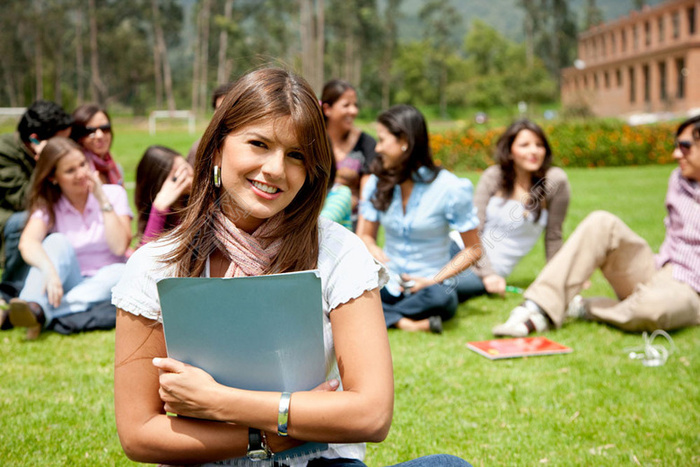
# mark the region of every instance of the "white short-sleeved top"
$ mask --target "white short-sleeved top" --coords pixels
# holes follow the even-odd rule
[[[338,306],[360,296],[366,291],[382,287],[388,279],[386,269],[370,255],[362,241],[354,234],[341,226],[324,218],[319,218],[319,235],[320,245],[318,263],[322,284],[323,308],[324,343],[327,374],[327,379],[335,378],[340,380],[334,349],[332,331],[330,321],[330,312]],[[112,304],[128,312],[161,322],[161,314],[156,284],[161,279],[174,276],[174,265],[163,263],[160,258],[173,250],[175,244],[167,239],[161,239],[147,244],[138,249],[130,258],[126,266],[126,270],[118,284],[112,290]],[[358,444],[330,444],[328,450],[322,453],[322,457],[333,458],[342,457],[346,458],[363,459],[365,451],[364,443]],[[248,461],[244,458],[230,460],[227,465],[234,465]],[[209,272],[207,267],[204,274],[208,276]],[[306,461],[302,463],[293,465],[305,465]]]

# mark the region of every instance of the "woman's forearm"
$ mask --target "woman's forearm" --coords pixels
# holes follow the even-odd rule
[[[103,213],[105,236],[107,244],[110,250],[114,255],[119,256],[124,255],[131,241],[131,233],[126,226],[123,218],[113,210],[109,211],[104,211]]]

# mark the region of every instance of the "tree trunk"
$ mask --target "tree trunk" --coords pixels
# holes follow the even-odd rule
[[[159,68],[162,64],[163,78],[163,82],[167,99],[168,109],[173,112],[176,108],[172,86],[172,79],[167,52],[167,49],[161,24],[157,0],[152,0],[153,21],[155,37],[154,46],[154,57],[159,59],[153,62]],[[156,80],[158,80],[159,71],[157,68]]]
[[[228,31],[227,27],[232,18],[232,14],[233,0],[226,0],[224,7],[224,13],[225,25],[222,29],[219,36],[219,50],[218,59],[217,82],[218,85],[225,84],[229,79],[230,71],[227,59]]]
[[[61,77],[63,68],[63,57],[61,53],[64,47],[59,47],[54,56],[54,73],[55,71],[54,80],[54,102],[61,106],[63,105],[62,98],[62,81]]]
[[[151,0],[152,12],[152,18],[154,31],[153,52],[154,69],[155,101],[156,109],[163,109],[163,85],[162,70],[160,46],[158,36],[159,17],[158,12],[157,0]]]
[[[43,60],[40,33],[39,31],[35,31],[35,48],[34,52],[35,70],[35,99],[44,99],[43,86]]]
[[[91,72],[91,97],[92,101],[101,105],[104,104],[104,99],[105,89],[99,73],[98,49],[97,36],[97,22],[95,0],[88,0],[88,7],[90,34]]]
[[[85,97],[84,82],[84,55],[82,39],[83,29],[83,13],[81,9],[77,7],[76,12],[76,66],[77,104],[80,105],[84,102]]]
[[[312,19],[311,0],[300,0],[300,37],[301,43],[302,75],[308,79],[313,79],[314,73],[315,58],[312,52],[312,40],[313,34]],[[311,83],[313,88],[314,83]]]
[[[200,57],[201,61],[200,68],[200,94],[199,98],[200,110],[202,113],[206,112],[207,95],[209,56],[209,42],[210,22],[211,0],[204,0],[202,8],[202,22],[201,26],[202,30],[201,44],[201,52]]]
[[[201,11],[197,15],[194,41],[193,48],[193,64],[192,93],[192,99],[191,110],[193,113],[197,113],[199,109],[199,94],[200,72],[200,42],[201,20]]]
[[[315,39],[316,45],[316,72],[315,76],[316,82],[314,89],[320,95],[325,79],[324,78],[324,57],[325,35],[325,4],[324,0],[317,0],[316,9],[316,26],[315,31],[316,35]]]

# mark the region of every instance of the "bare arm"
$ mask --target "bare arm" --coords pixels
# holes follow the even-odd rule
[[[110,250],[114,255],[119,256],[124,255],[131,241],[131,217],[118,214],[113,210],[103,211],[104,226],[106,241]],[[98,173],[95,171],[90,174],[93,186],[92,191],[98,202],[101,207],[111,204],[104,191]]]
[[[245,455],[247,443],[247,425],[275,434],[280,393],[249,391],[226,387],[217,383],[203,371],[169,359],[157,362],[178,370],[159,373],[151,361],[154,356],[165,357],[165,348],[161,326],[149,320],[119,310],[117,322],[115,380],[115,403],[118,433],[123,446],[130,458],[144,462],[202,462]],[[373,290],[335,309],[331,314],[336,353],[344,389],[340,393],[319,391],[297,392],[292,395],[289,419],[289,437],[311,441],[338,442],[380,441],[387,435],[393,412],[393,377],[390,353],[378,290]],[[165,415],[165,407],[182,415],[192,415],[231,423],[211,422]]]
[[[485,226],[487,206],[491,198],[497,193],[500,188],[501,174],[500,167],[493,166],[484,171],[477,184],[474,197],[474,204],[477,209],[477,215],[479,219],[479,235],[482,241],[486,242],[491,240],[483,238],[483,230]],[[475,272],[482,278],[495,274],[487,254],[483,254],[478,262]]]
[[[384,264],[388,263],[389,259],[381,248],[377,244],[377,237],[379,226],[379,222],[369,221],[360,214],[358,216],[358,222],[356,232],[374,258]]]

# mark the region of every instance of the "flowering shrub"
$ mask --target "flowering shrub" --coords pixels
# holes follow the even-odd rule
[[[660,123],[652,125],[631,126],[622,122],[600,121],[593,120],[582,122],[565,122],[545,124],[543,128],[552,148],[554,164],[563,167],[590,167],[659,164],[673,163],[673,138],[677,125],[673,123]],[[451,170],[481,170],[493,164],[492,157],[498,138],[506,128],[477,129],[472,127],[458,130],[449,130],[442,133],[431,134],[430,142],[434,157],[438,163]]]

